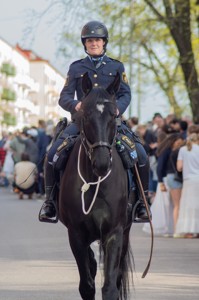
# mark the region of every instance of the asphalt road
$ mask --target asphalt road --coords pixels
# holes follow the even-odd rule
[[[28,200],[18,200],[17,195],[13,194],[10,189],[0,188],[0,300],[80,300],[78,289],[78,285],[79,277],[74,259],[69,246],[66,228],[61,223],[55,224],[57,225],[40,223],[37,218],[38,213],[43,201],[38,199]],[[146,266],[148,260],[150,247],[150,237],[142,231],[142,224],[133,224],[131,232],[131,244],[133,251],[135,263],[134,280],[134,286],[131,290],[131,299],[140,300],[199,300],[199,239],[179,239],[156,237],[155,240],[153,258],[150,270],[145,279],[140,278]],[[97,291],[96,300],[101,300],[101,293],[100,289],[103,281],[102,272],[99,266],[96,282]],[[97,243],[92,246],[98,257],[98,248]]]

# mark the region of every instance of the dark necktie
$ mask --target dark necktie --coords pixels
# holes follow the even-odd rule
[[[102,58],[101,57],[99,58],[92,58],[92,60],[96,68],[96,69],[100,67],[102,63]]]

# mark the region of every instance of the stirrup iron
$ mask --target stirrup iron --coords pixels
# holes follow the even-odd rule
[[[135,223],[148,223],[150,222],[149,219],[143,219],[136,217],[136,212],[137,208],[141,203],[141,201],[139,200],[137,201],[136,202],[133,208],[132,215],[132,222]]]

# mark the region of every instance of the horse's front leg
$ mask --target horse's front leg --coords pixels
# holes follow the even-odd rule
[[[129,242],[129,237],[130,227],[124,231],[123,238],[123,244],[121,256],[119,269],[117,281],[117,285],[118,289],[120,292],[120,294],[123,294],[124,298],[125,300],[130,291],[129,286],[129,272],[131,272],[132,285],[133,283],[132,264],[133,260],[133,256],[130,249]]]
[[[119,298],[119,291],[117,285],[118,275],[119,269],[122,250],[123,240],[123,228],[121,227],[117,227],[116,229],[107,235],[103,241],[104,259],[104,284],[102,290],[102,299],[105,300],[118,300]]]
[[[72,251],[76,260],[79,272],[80,277],[79,290],[81,296],[83,300],[95,300],[95,279],[97,267],[97,264],[92,250],[88,245],[84,239],[83,237],[84,235],[76,232],[75,230],[68,230],[69,236],[69,240]]]

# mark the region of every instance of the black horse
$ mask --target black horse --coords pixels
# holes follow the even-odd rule
[[[131,223],[128,216],[128,209],[129,197],[127,173],[125,169],[114,145],[117,127],[116,124],[116,113],[117,109],[115,95],[119,87],[120,81],[120,76],[118,73],[112,84],[106,89],[99,87],[92,88],[92,83],[87,73],[83,78],[82,87],[85,95],[79,115],[80,125],[80,138],[76,143],[71,153],[61,180],[59,199],[59,217],[61,221],[68,229],[69,240],[71,248],[77,263],[80,276],[79,290],[83,300],[95,300],[95,278],[97,270],[97,263],[95,259],[94,254],[90,246],[92,242],[99,240],[103,256],[104,272],[104,283],[102,289],[102,300],[127,300],[129,292],[129,281],[128,274],[132,272],[129,239],[129,234]]]

